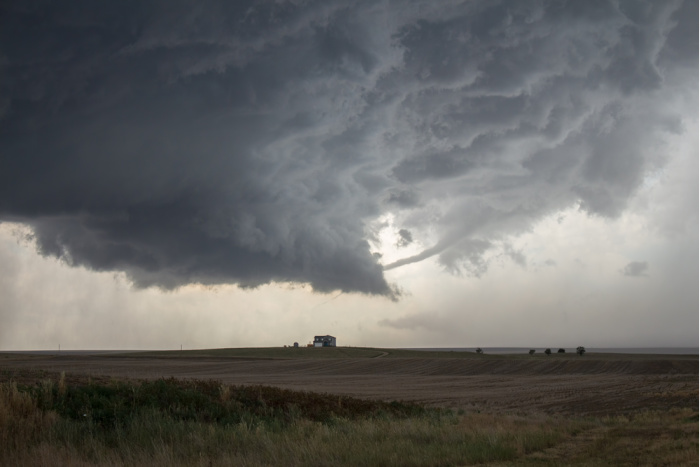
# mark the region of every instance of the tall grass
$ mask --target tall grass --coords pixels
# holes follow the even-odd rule
[[[376,402],[337,396],[284,390],[275,388],[226,386],[214,381],[178,381],[173,379],[144,382],[117,382],[68,385],[62,375],[57,384],[45,379],[33,385],[21,386],[11,382],[0,384],[0,465],[231,465],[252,466],[275,465],[375,465],[426,466],[526,462],[535,454],[546,452],[588,430],[624,431],[630,422],[622,419],[574,420],[541,415],[457,414],[449,410],[429,409],[412,404]],[[590,449],[615,449],[600,441],[592,439]],[[681,461],[693,457],[684,447],[673,459]],[[682,431],[678,441],[682,447],[687,438]],[[582,455],[589,460],[595,455],[584,450]],[[647,414],[650,423],[663,423]]]

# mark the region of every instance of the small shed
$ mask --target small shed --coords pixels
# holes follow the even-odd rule
[[[334,336],[326,335],[324,336],[315,336],[313,346],[316,347],[336,347],[336,339]]]

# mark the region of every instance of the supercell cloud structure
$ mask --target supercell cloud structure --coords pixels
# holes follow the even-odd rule
[[[383,271],[433,257],[448,270],[478,275],[484,272],[483,254],[493,247],[512,255],[507,238],[527,231],[541,218],[575,205],[592,216],[616,217],[625,211],[632,196],[669,161],[665,137],[684,133],[697,121],[697,103],[698,2],[618,1],[324,1],[312,2],[144,1],[77,2],[9,1],[0,6],[0,220],[30,225],[39,253],[98,271],[123,271],[138,287],[233,283],[250,288],[270,282],[307,283],[320,292],[340,291],[396,296]],[[389,215],[398,229],[397,246],[423,245],[418,253],[386,265],[372,246],[379,220]],[[641,276],[647,269],[631,262],[624,274]]]

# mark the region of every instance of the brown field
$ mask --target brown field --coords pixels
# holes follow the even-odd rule
[[[595,416],[623,414],[645,409],[698,408],[698,355],[631,355],[615,354],[557,355],[515,356],[489,355],[402,352],[385,349],[336,349],[333,353],[319,354],[327,349],[315,349],[291,358],[282,358],[279,350],[250,354],[274,356],[238,356],[225,350],[205,352],[174,352],[113,355],[72,355],[48,356],[0,354],[0,381],[21,380],[28,370],[39,370],[57,373],[65,371],[69,378],[100,378],[154,379],[164,377],[184,379],[215,379],[227,384],[244,385],[264,385],[373,399],[414,401],[433,406],[452,407],[470,412],[515,413],[542,412],[552,414]]]
[[[295,349],[271,348],[267,349],[219,349],[177,352],[52,355],[0,353],[0,446],[0,465],[142,465],[152,467],[176,465],[404,465],[427,466],[459,465],[698,466],[698,355],[557,354],[553,355],[478,355],[467,352],[429,352],[369,348]],[[239,412],[242,402],[230,400],[232,385],[260,385],[327,393],[332,397],[290,392],[285,414],[293,421],[283,427],[263,421],[274,399],[264,399],[262,389],[254,388],[263,414],[228,424],[196,421],[184,422],[174,414],[191,406],[168,401],[167,411],[151,412],[145,398],[125,412],[115,401],[107,412],[97,412],[104,391],[127,383],[129,404],[134,404],[149,379],[171,378],[154,384],[214,387],[218,408],[229,404]],[[402,400],[455,410],[434,410],[445,417],[343,419],[322,423],[306,418],[297,402],[313,395],[314,406],[355,407],[356,403],[339,395],[387,401]],[[87,405],[90,418],[71,419],[61,404],[75,404],[71,387],[92,388],[95,406]],[[121,425],[94,425],[104,413],[124,421]],[[54,410],[40,410],[40,403],[54,403]]]

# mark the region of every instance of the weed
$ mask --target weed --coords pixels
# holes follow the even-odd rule
[[[55,384],[44,375],[33,384],[19,385],[13,382],[0,384],[0,465],[101,464],[158,465],[456,465],[482,463],[539,463],[551,460],[553,464],[622,464],[644,460],[654,464],[697,465],[697,413],[695,409],[647,412],[597,419],[574,419],[544,415],[494,414],[430,409],[410,403],[369,401],[342,396],[294,391],[261,386],[228,386],[215,381],[165,379],[137,382],[113,381],[71,385],[63,373]],[[573,443],[574,449],[556,449]]]

